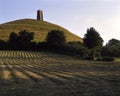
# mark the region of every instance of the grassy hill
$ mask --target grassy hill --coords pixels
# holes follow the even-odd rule
[[[48,22],[35,20],[36,19],[21,19],[19,20],[18,20],[6,23],[0,25],[0,39],[4,40],[8,40],[8,38],[11,32],[13,32],[13,31],[18,33],[19,31],[23,30],[27,30],[31,32],[34,32],[35,37],[34,40],[38,42],[43,42],[45,39],[47,34],[50,30],[57,29],[63,31],[64,31],[64,32],[66,36],[67,41],[81,41],[82,43],[82,38],[81,38],[70,32],[62,27]]]

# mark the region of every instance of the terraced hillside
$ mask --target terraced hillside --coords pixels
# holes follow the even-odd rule
[[[81,38],[65,29],[64,28],[54,24],[48,22],[42,21],[31,19],[20,19],[22,20],[18,20],[10,22],[3,24],[0,25],[0,39],[5,40],[7,40],[9,36],[10,33],[13,32],[13,31],[18,33],[19,31],[23,30],[27,30],[31,32],[34,32],[35,36],[34,40],[38,42],[41,42],[45,40],[46,38],[47,33],[52,30],[55,29],[61,30],[64,31],[64,32],[66,36],[67,41],[78,41],[82,42],[82,38]]]
[[[120,63],[118,62],[108,62],[88,61],[83,61],[70,57],[62,55],[48,53],[42,52],[38,52],[8,51],[0,51],[0,96],[120,96]]]

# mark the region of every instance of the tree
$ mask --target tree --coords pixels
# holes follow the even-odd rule
[[[112,40],[109,40],[107,44],[105,44],[107,45],[102,48],[102,52],[101,52],[103,56],[112,57],[120,57],[120,40],[114,39],[110,39]]]
[[[87,57],[89,50],[88,52],[88,48],[87,48],[80,42],[72,41],[74,42],[70,42],[66,44],[65,45],[62,50],[63,52],[64,53],[72,56],[79,57],[81,59],[85,59]]]
[[[106,45],[106,46],[111,47],[113,46],[116,47],[120,46],[120,40],[114,39],[110,39],[112,40],[109,40],[107,44]]]
[[[9,39],[9,44],[10,48],[15,49],[25,50],[26,49],[30,49],[30,46],[32,41],[34,37],[34,36],[33,32],[29,32],[29,31],[24,30],[22,31],[21,31],[17,34],[14,32],[11,33]]]
[[[22,43],[29,43],[33,40],[34,36],[34,33],[33,32],[29,32],[29,31],[24,30],[19,32],[19,38],[21,42],[22,40]]]
[[[15,32],[11,32],[13,33],[10,33],[9,39],[8,43],[9,41],[9,48],[12,49],[17,49],[18,45],[17,47],[18,43],[18,36]]]
[[[66,42],[66,36],[63,34],[65,33],[59,30],[52,30],[49,32],[48,33],[46,40],[47,44],[51,47],[61,46],[65,44]]]
[[[83,42],[84,44],[87,48],[92,50],[93,58],[94,60],[95,58],[95,53],[96,49],[101,48],[103,44],[103,40],[100,36],[98,32],[92,27],[89,29],[87,29],[87,32],[84,36]]]
[[[9,37],[9,42],[16,42],[18,38],[18,35],[14,32],[12,32]]]
[[[24,31],[20,31],[19,34],[18,40],[19,44],[19,46],[22,50],[26,49],[30,49],[31,45],[31,43],[34,37],[34,33],[32,32],[28,32],[30,31],[22,30]]]
[[[6,42],[2,40],[0,40],[0,50],[4,50],[8,49],[7,42]]]

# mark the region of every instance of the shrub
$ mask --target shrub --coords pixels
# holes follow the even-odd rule
[[[82,45],[80,44],[65,44],[65,45],[61,47],[61,51],[63,54],[67,54],[68,55],[77,57],[83,59],[88,55],[88,49]]]
[[[115,61],[115,58],[111,57],[104,57],[103,56],[102,61]]]
[[[8,42],[9,44],[9,48],[15,50],[28,50],[32,48],[33,50],[33,45],[36,45],[32,43],[32,41],[34,37],[34,36],[33,32],[28,32],[30,31],[22,30],[24,31],[20,31],[17,35],[17,33],[13,32],[10,34]]]
[[[98,61],[102,61],[102,57],[98,57],[97,60]]]
[[[65,36],[63,31],[57,30],[50,30],[52,31],[48,32],[48,34],[46,38],[46,43],[52,48],[56,46],[61,46],[65,44],[66,42],[66,36]]]
[[[93,60],[93,56],[89,56],[84,59],[86,60]]]

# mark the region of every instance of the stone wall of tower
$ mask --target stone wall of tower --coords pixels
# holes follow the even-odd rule
[[[42,10],[38,10],[37,13],[37,20],[43,21],[43,14]]]

